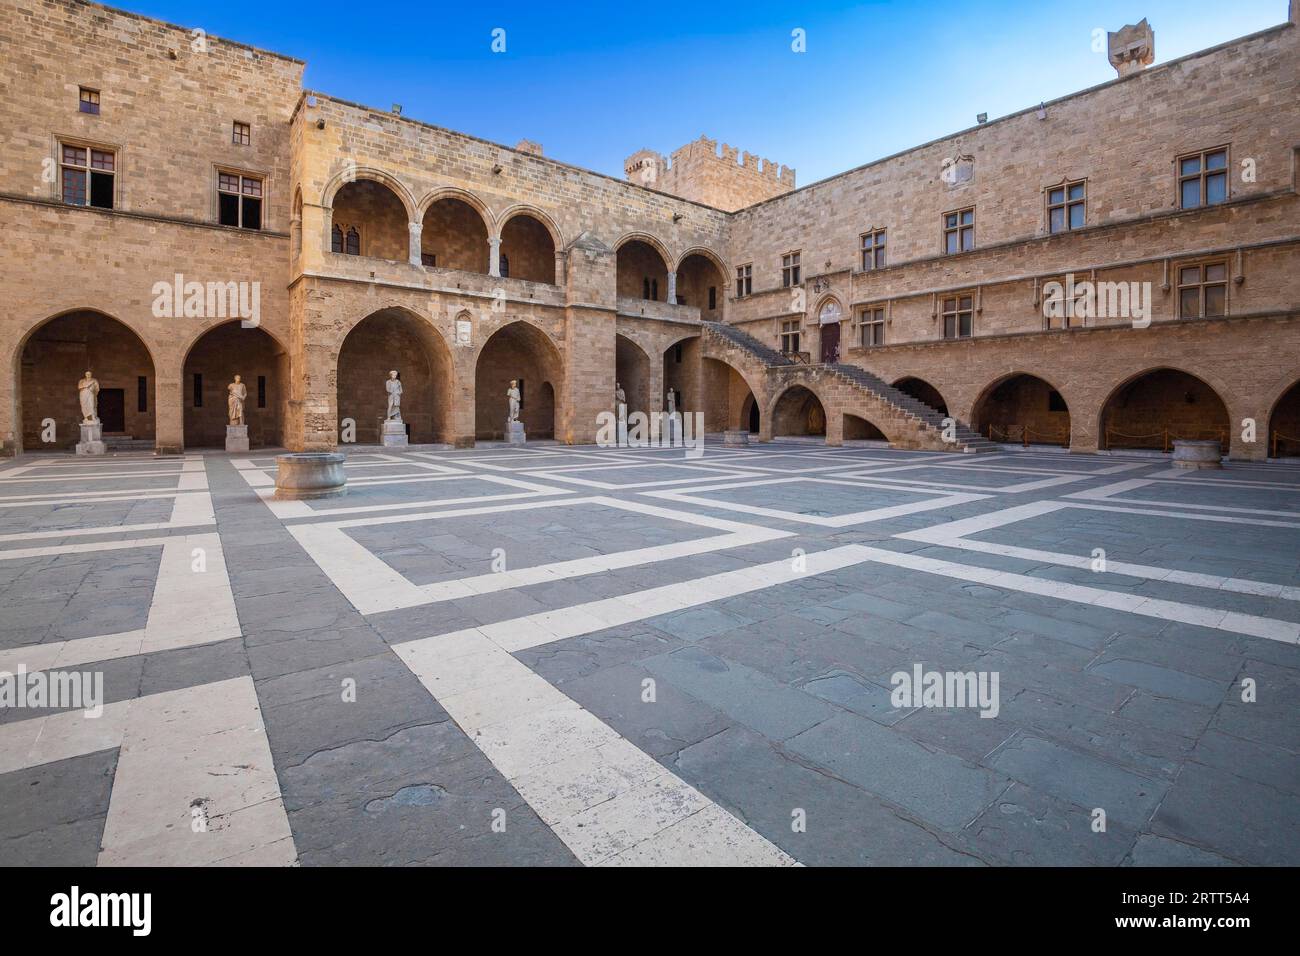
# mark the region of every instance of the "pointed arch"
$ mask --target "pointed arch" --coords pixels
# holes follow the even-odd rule
[[[353,168],[344,168],[334,175],[326,184],[322,191],[321,205],[332,210],[336,195],[344,186],[352,182],[361,180],[377,182],[387,187],[403,205],[408,217],[408,222],[416,220],[417,204],[407,187],[395,176],[379,168],[366,166],[360,166]]]

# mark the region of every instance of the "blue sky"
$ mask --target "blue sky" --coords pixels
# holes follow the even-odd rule
[[[1093,30],[1114,29],[1147,15],[1155,31],[1157,63],[1286,21],[1287,0],[1145,0],[1013,3],[971,0],[850,4],[745,2],[537,3],[449,4],[395,0],[269,4],[255,0],[137,0],[128,9],[307,60],[306,85],[355,102],[385,108],[401,102],[405,115],[511,145],[523,137],[543,143],[547,156],[621,177],[623,157],[645,146],[665,153],[703,134],[797,169],[800,186],[973,124],[978,112],[994,118],[1115,77],[1104,54],[1091,51]],[[791,30],[806,30],[806,53],[791,52]],[[506,53],[491,52],[493,29],[505,29]]]

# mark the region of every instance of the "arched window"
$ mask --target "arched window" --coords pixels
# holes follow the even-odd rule
[[[650,281],[648,277],[643,279],[643,299],[648,300],[650,299]]]
[[[500,277],[504,278],[508,278],[510,274],[510,268],[508,255],[503,254],[499,254],[499,269]]]
[[[650,298],[655,301],[658,301],[658,296],[657,279],[651,279],[651,293]]]
[[[343,249],[343,233],[341,227],[337,224],[332,227],[331,244],[332,253],[342,253]]]
[[[360,249],[359,234],[355,227],[350,227],[347,233],[344,252],[349,255],[360,255]]]

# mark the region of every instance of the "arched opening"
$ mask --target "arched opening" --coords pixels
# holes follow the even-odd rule
[[[131,447],[131,441],[152,445],[156,439],[155,412],[155,371],[150,353],[140,338],[123,323],[103,313],[85,309],[54,317],[31,332],[19,355],[21,446],[28,451],[71,449],[80,441],[81,416],[77,383],[88,369],[100,384],[97,406],[105,443],[111,448]],[[55,423],[52,436],[47,428],[46,419]]]
[[[544,332],[519,320],[494,332],[484,345],[478,357],[475,374],[476,434],[477,440],[499,440],[503,438],[507,409],[506,394],[511,380],[516,380],[521,396],[519,416],[529,440],[555,437],[555,397],[562,384],[562,364],[558,351]]]
[[[500,272],[502,277],[552,284],[556,282],[555,244],[550,232],[542,222],[527,213],[521,213],[514,216],[502,226],[500,250]]]
[[[347,418],[355,422],[355,441],[360,444],[379,444],[389,399],[385,387],[391,369],[398,371],[402,383],[401,412],[410,443],[423,444],[447,440],[451,422],[451,363],[446,344],[435,328],[426,320],[402,309],[388,308],[374,312],[356,324],[347,335],[339,352],[336,391],[341,431]]]
[[[843,439],[848,440],[888,441],[887,436],[871,422],[861,417],[845,413],[843,417]]]
[[[841,321],[843,317],[843,310],[837,299],[832,297],[825,300],[818,309],[819,356],[821,364],[834,364],[839,362],[841,355]]]
[[[701,320],[716,321],[722,318],[723,301],[726,290],[724,274],[712,258],[701,253],[692,253],[684,258],[677,269],[676,286],[677,304],[699,308]]]
[[[626,242],[618,248],[616,258],[617,296],[659,301],[667,301],[667,266],[664,258],[654,246],[643,240],[634,239]]]
[[[1143,373],[1118,387],[1104,405],[1100,418],[1101,448],[1170,450],[1174,439],[1219,439],[1226,452],[1228,445],[1228,417],[1225,405],[1213,388],[1195,376],[1179,370],[1164,368]]]
[[[1058,391],[1041,378],[1026,374],[1015,374],[989,387],[975,404],[972,415],[972,426],[992,441],[1069,446],[1070,414],[1066,403]]]
[[[698,410],[701,400],[699,377],[701,366],[699,337],[695,336],[668,346],[662,357],[662,378],[665,394],[662,398],[662,409],[668,411],[668,392],[673,394],[675,411]]]
[[[940,392],[928,382],[920,378],[908,376],[896,381],[893,386],[911,397],[933,409],[942,415],[948,415],[948,407]]]
[[[645,413],[650,411],[650,376],[651,368],[649,356],[636,343],[622,335],[616,335],[616,383],[621,386],[625,394],[628,414],[638,411]]]
[[[224,448],[228,418],[228,386],[238,373],[247,390],[244,415],[251,447],[282,446],[288,396],[289,357],[276,341],[261,328],[244,328],[238,320],[209,329],[192,346],[185,360],[182,383],[184,443],[187,448],[211,447]]]
[[[343,185],[333,197],[331,221],[331,251],[338,254],[355,255],[404,262],[409,260],[409,234],[408,213],[400,198],[387,185],[373,180],[359,179]]]
[[[759,434],[761,422],[759,407],[751,391],[746,397],[741,407],[740,423],[750,434]]]
[[[1269,432],[1269,453],[1271,457],[1300,457],[1300,382],[1297,382],[1281,397],[1275,406],[1270,417]]]
[[[826,414],[822,404],[815,394],[805,387],[796,385],[785,391],[774,405],[772,415],[772,437],[797,436],[826,436]]]
[[[489,272],[489,253],[488,230],[483,217],[469,202],[453,197],[445,197],[430,204],[424,214],[421,236],[421,263],[426,266],[486,274]]]

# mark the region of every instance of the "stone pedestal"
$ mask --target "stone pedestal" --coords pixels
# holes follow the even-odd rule
[[[661,438],[663,443],[674,447],[682,444],[682,423],[680,413],[666,414],[663,420]]]
[[[81,441],[76,445],[75,450],[76,455],[102,455],[106,453],[106,446],[102,439],[102,422],[80,423],[80,430]]]
[[[742,429],[729,429],[724,432],[724,446],[735,447],[749,445],[749,434],[748,430]]]
[[[334,452],[309,452],[278,455],[275,497],[279,499],[309,499],[339,496],[346,492],[346,476],[344,470],[345,455]]]
[[[383,422],[381,442],[384,447],[407,447],[408,443],[406,424],[399,420],[387,420]]]
[[[1174,439],[1173,467],[1185,469],[1217,469],[1222,468],[1220,441],[1215,440],[1184,440]]]
[[[228,425],[226,429],[225,448],[226,452],[249,452],[249,442],[247,425]]]
[[[627,406],[624,402],[617,405],[617,424],[616,445],[619,447],[627,447],[628,443],[627,434]]]
[[[526,440],[525,432],[523,423],[517,421],[511,422],[507,421],[505,425],[504,438],[507,443],[513,445],[521,445],[525,444]]]

